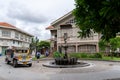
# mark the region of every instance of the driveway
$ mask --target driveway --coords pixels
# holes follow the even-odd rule
[[[33,65],[32,67],[22,66],[15,68],[14,69],[11,65],[7,65],[4,61],[4,57],[0,57],[0,80],[120,80],[120,64],[119,62],[115,62],[99,61],[87,61],[86,59],[85,62],[91,63],[92,65],[88,67],[70,68],[53,68],[43,67],[42,64],[47,62],[51,60],[42,60],[38,63],[35,61],[33,61]],[[85,61],[84,60],[80,60],[83,61]]]

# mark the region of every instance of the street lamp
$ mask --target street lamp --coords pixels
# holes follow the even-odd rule
[[[66,41],[67,39],[67,35],[68,37],[67,33],[64,33],[64,37],[65,45],[67,43]]]
[[[64,58],[67,59],[68,59],[67,51],[68,45],[67,47],[67,42],[68,34],[66,33],[64,33],[64,37],[65,47],[64,45],[65,50],[65,54]]]

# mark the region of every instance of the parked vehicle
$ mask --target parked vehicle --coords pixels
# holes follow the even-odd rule
[[[10,63],[14,66],[12,67],[16,67],[20,64],[24,65],[28,65],[30,68],[32,65],[32,58],[30,54],[29,53],[29,49],[27,48],[16,48],[12,49],[7,49],[5,52],[6,57],[5,60],[7,63],[7,64],[11,64]]]

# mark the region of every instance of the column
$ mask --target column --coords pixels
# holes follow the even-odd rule
[[[78,44],[76,42],[76,54],[78,51]]]
[[[97,42],[96,45],[96,52],[99,52],[99,46]]]

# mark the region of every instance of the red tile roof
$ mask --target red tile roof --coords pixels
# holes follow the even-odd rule
[[[53,26],[49,26],[45,29],[54,29],[54,27]]]
[[[7,28],[16,28],[16,27],[12,25],[5,22],[0,22],[0,26],[3,26]]]
[[[32,36],[34,36],[30,34],[14,26],[8,23],[4,22],[0,22],[0,27],[7,28],[15,29],[15,30],[19,31],[28,35]]]

